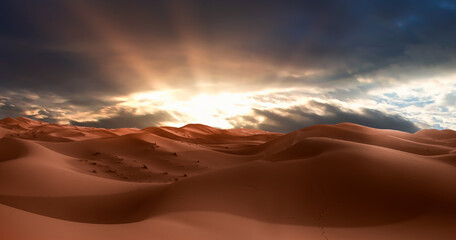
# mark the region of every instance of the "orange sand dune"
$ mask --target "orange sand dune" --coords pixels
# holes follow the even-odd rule
[[[311,126],[288,134],[273,133],[248,129],[236,129],[224,130],[198,124],[191,124],[180,128],[166,127],[152,127],[144,129],[105,129],[49,124],[21,117],[0,120],[0,239],[332,239],[453,239],[456,233],[456,132],[451,130],[422,130],[414,134],[390,130],[375,129],[349,123]]]

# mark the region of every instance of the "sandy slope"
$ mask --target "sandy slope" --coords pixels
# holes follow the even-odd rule
[[[0,120],[0,239],[452,239],[456,234],[456,167],[456,131],[423,130],[413,134],[389,130],[374,129],[348,123],[333,125],[318,125],[287,134],[281,134],[245,129],[223,130],[193,123],[181,128],[164,127],[140,129],[119,129],[111,130],[49,124],[24,118]]]

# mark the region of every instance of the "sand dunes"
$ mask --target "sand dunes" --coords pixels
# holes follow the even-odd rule
[[[284,134],[245,129],[223,130],[197,124],[188,125],[181,128],[159,127],[111,130],[49,124],[24,118],[8,118],[0,120],[0,238],[5,239],[450,239],[455,236],[456,212],[456,131],[423,130],[413,134],[389,130],[374,129],[348,123],[333,125],[319,125]]]

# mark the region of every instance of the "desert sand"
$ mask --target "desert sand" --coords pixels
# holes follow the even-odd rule
[[[390,130],[375,129],[349,123],[313,126],[286,134],[247,129],[224,130],[198,124],[190,124],[180,128],[168,127],[153,127],[142,129],[104,129],[50,124],[21,117],[0,119],[0,239],[17,240],[30,239],[284,239],[352,240],[357,239],[455,239],[456,232],[456,132],[451,130],[422,130],[414,134]]]

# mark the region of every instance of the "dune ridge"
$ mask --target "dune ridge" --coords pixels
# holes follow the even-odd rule
[[[150,239],[151,235],[161,239],[405,239],[450,239],[455,236],[456,212],[456,131],[427,129],[413,134],[391,130],[370,128],[350,123],[312,126],[286,134],[274,133],[253,129],[220,129],[200,124],[191,124],[181,127],[151,127],[143,129],[107,129],[51,124],[21,117],[0,119],[0,239]]]

